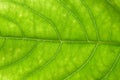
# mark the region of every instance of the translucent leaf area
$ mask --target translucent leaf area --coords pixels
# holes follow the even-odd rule
[[[120,0],[0,0],[0,80],[120,80]]]

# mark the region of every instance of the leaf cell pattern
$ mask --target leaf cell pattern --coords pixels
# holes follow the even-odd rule
[[[46,0],[0,0],[0,80],[120,80],[120,73],[119,75],[120,69],[120,36],[119,38],[120,32],[120,14],[119,16],[120,11],[120,7],[119,5],[120,1],[110,0]]]

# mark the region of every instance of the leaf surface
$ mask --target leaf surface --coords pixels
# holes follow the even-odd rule
[[[0,0],[0,80],[120,80],[120,23],[120,0]]]

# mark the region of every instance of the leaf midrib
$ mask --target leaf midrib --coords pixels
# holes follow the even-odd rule
[[[19,37],[13,36],[0,36],[0,39],[15,40],[19,40],[32,41],[37,41],[41,42],[39,41],[46,42],[59,43],[63,43],[76,44],[95,44],[99,43],[100,44],[111,45],[115,45],[120,46],[120,42],[116,41],[104,41],[92,40],[86,41],[88,40],[75,40],[65,39],[59,40],[61,39],[54,39],[42,38],[28,37],[23,37],[17,36]]]

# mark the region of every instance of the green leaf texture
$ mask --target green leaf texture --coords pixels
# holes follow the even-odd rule
[[[120,0],[0,0],[0,80],[120,80]]]

